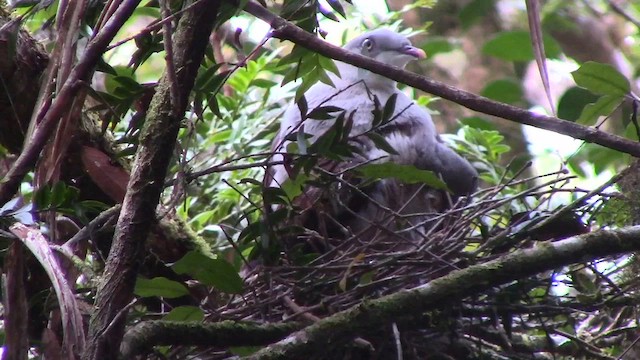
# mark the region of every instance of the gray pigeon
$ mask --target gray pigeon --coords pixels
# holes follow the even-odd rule
[[[329,74],[335,87],[321,83],[314,84],[304,95],[309,111],[320,106],[331,106],[344,109],[346,115],[353,112],[349,143],[359,149],[349,161],[342,162],[342,167],[334,165],[331,170],[343,170],[364,162],[391,162],[404,165],[414,165],[417,169],[431,170],[441,177],[453,193],[453,198],[472,193],[476,188],[478,174],[469,162],[448,147],[438,135],[429,113],[419,106],[398,89],[395,81],[342,62],[336,62],[341,77]],[[371,238],[405,231],[403,237],[411,239],[423,233],[430,216],[449,207],[449,198],[441,192],[418,184],[404,184],[394,179],[385,179],[372,184],[368,184],[357,191],[347,191],[344,185],[338,184],[330,191],[309,196],[315,190],[308,188],[297,203],[306,211],[315,208],[315,212],[309,216],[316,217],[322,214],[331,220],[304,220],[305,225],[313,224],[321,232],[328,227],[327,222],[334,222],[344,236],[345,232]],[[403,69],[410,61],[425,58],[424,51],[413,46],[405,36],[386,29],[378,29],[359,36],[347,43],[343,48]],[[307,142],[311,144],[334,126],[335,120],[322,120],[306,119],[302,121],[299,107],[293,104],[285,111],[280,130],[273,143],[273,149],[276,153],[271,160],[287,163],[292,157],[283,156],[296,133],[302,131],[310,136]],[[375,145],[365,134],[372,130],[373,112],[376,107],[374,97],[382,107],[393,94],[397,94],[393,120],[375,129],[396,152],[391,154]],[[266,184],[272,187],[279,187],[290,177],[287,165],[275,165],[267,173]],[[372,232],[367,229],[377,228]]]

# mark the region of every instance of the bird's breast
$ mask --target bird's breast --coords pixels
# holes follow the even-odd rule
[[[352,128],[350,136],[356,136],[371,130],[373,126],[374,116],[374,110],[382,111],[392,94],[397,94],[394,113],[388,120],[393,119],[385,125],[380,127],[383,133],[387,134],[393,131],[410,132],[413,127],[420,126],[432,127],[431,117],[419,108],[407,97],[396,89],[391,87],[375,88],[368,87],[362,82],[356,83],[342,80],[335,89],[328,86],[322,88],[324,96],[307,99],[309,110],[319,107],[330,106],[343,109],[352,122]],[[305,132],[314,135],[319,135],[330,129],[335,124],[334,120],[322,120],[306,119],[305,124]],[[423,112],[416,115],[417,110]]]

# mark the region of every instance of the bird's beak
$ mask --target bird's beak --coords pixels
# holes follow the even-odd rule
[[[401,51],[401,53],[411,56],[412,56],[418,59],[425,59],[427,55],[426,54],[422,49],[412,46],[405,46]]]

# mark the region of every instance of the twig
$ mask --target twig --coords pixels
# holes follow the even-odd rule
[[[395,322],[392,324],[392,328],[396,346],[397,358],[399,360],[403,360],[402,343],[401,345],[400,334],[397,325]]]
[[[639,29],[640,29],[640,20],[639,20],[634,17],[617,3],[615,0],[609,0],[608,3],[609,7],[615,12],[634,25]]]
[[[163,23],[163,41],[165,50],[165,54],[166,69],[165,73],[169,80],[168,81],[170,88],[170,97],[173,110],[173,116],[182,116],[179,113],[181,99],[179,90],[179,86],[176,74],[176,70],[174,61],[173,42],[172,35],[173,31],[172,27],[172,23],[169,21]],[[170,12],[168,0],[161,0],[160,4],[162,16],[167,19],[170,15]]]

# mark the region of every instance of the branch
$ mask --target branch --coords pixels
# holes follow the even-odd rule
[[[63,330],[63,343],[70,359],[75,359],[75,353],[82,351],[85,345],[85,335],[82,318],[77,301],[72,288],[73,284],[70,284],[65,277],[66,272],[62,268],[57,258],[53,252],[47,240],[39,230],[32,229],[20,223],[15,223],[10,227],[10,231],[20,239],[42,266],[50,280],[55,292],[61,314]]]
[[[145,321],[128,330],[122,342],[121,351],[123,359],[132,359],[149,351],[154,346],[171,345],[212,347],[253,346],[267,345],[279,340],[293,332],[303,328],[304,324],[295,322],[274,324],[262,324],[232,321],[225,321],[214,323],[197,323],[160,321]]]
[[[254,16],[270,24],[272,28],[272,36],[282,40],[288,40],[324,56],[365,69],[426,92],[451,101],[475,111],[562,134],[606,147],[635,156],[640,158],[640,143],[590,127],[581,125],[554,117],[534,113],[530,111],[492,100],[439,82],[377,61],[367,57],[330,44],[307,32],[284,19],[272,13],[253,0],[249,0],[244,10]]]
[[[154,221],[157,207],[170,161],[173,155],[180,124],[185,112],[188,98],[204,55],[210,34],[215,23],[220,1],[201,1],[181,17],[174,35],[173,62],[179,71],[173,75],[167,75],[167,70],[158,85],[139,139],[140,144],[129,181],[103,277],[98,286],[95,303],[95,311],[90,322],[88,346],[83,356],[84,360],[117,359],[127,316],[119,316],[121,311],[126,313],[126,308],[133,297],[134,286],[140,265],[144,257],[144,242]],[[172,81],[176,81],[180,92],[178,102],[172,101]]]
[[[1,357],[2,360],[16,359],[28,359],[29,346],[28,319],[28,300],[26,292],[25,279],[25,255],[21,243],[17,240],[9,240],[10,243],[6,252],[3,270],[4,283],[3,288],[3,305],[4,311],[3,324],[3,328],[5,335],[3,353]],[[8,241],[5,237],[2,241]]]
[[[459,270],[415,288],[398,292],[381,298],[363,303],[324,319],[302,330],[292,334],[283,340],[264,349],[253,355],[249,359],[296,359],[320,351],[329,346],[335,347],[348,341],[357,336],[362,336],[376,330],[387,326],[401,317],[432,310],[442,306],[508,283],[512,281],[572,264],[640,250],[640,225],[612,231],[603,230],[551,243],[539,243],[531,249],[520,250],[498,259]]]

